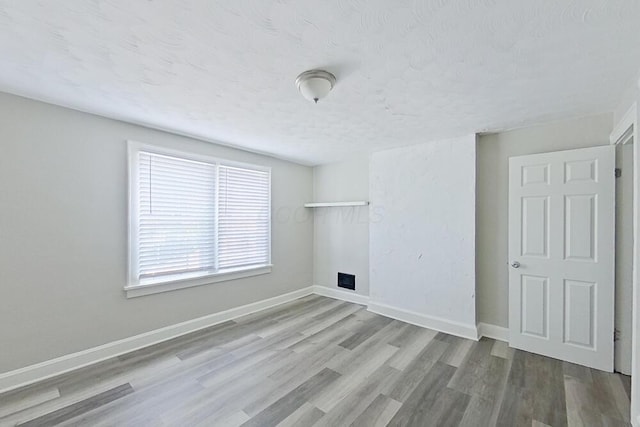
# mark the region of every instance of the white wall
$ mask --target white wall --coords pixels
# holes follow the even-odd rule
[[[338,207],[313,209],[314,219],[314,284],[337,289],[337,272],[356,274],[356,293],[365,296],[369,296],[369,219],[370,211],[368,205],[359,207]],[[314,201],[324,202],[329,201],[344,201],[369,200],[369,156],[363,156],[343,162],[314,167]]]
[[[475,330],[475,195],[476,177],[475,168],[476,136],[470,136],[378,152],[371,155],[370,184],[371,209],[380,211],[380,218],[370,221],[370,296],[372,303],[411,313],[414,318],[423,318],[425,323],[442,321],[441,327],[460,326],[469,331]]]
[[[157,131],[5,94],[0,94],[0,348],[0,373],[212,313],[286,293],[312,284],[312,219],[301,206],[312,198],[312,168]],[[273,207],[273,270],[271,274],[131,299],[125,299],[127,231],[127,138],[272,167]]]
[[[514,156],[589,147],[608,144],[609,135],[612,129],[611,113],[596,116],[564,121],[494,134],[480,136],[477,149],[477,282],[478,321],[508,328],[508,158]]]

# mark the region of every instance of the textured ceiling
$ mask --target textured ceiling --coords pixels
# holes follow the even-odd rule
[[[611,111],[640,68],[640,0],[425,0],[421,1],[381,0],[224,0],[63,0],[0,0],[0,90],[96,113],[312,164],[335,161],[357,153],[482,131],[492,131],[552,120]],[[299,72],[316,67],[326,68],[338,77],[337,85],[327,99],[314,106],[298,94],[293,81]]]

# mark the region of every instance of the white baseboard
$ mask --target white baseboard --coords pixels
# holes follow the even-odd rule
[[[209,327],[230,320],[294,300],[314,293],[314,286],[305,288],[264,300],[234,308],[177,324],[144,333],[78,352],[70,354],[15,370],[0,374],[0,393],[7,391],[49,378],[120,355]]]
[[[320,295],[367,306],[369,311],[419,326],[461,337],[476,340],[481,336],[508,341],[508,330],[498,326],[482,323],[477,326],[465,324],[401,309],[383,304],[371,302],[368,297],[353,292],[315,285],[282,295],[180,323],[95,347],[8,372],[0,374],[0,393],[8,391],[112,358],[133,351],[159,343],[255,312],[276,306],[312,294]]]
[[[485,337],[490,338],[501,341],[508,342],[509,340],[509,330],[503,327],[491,324],[483,323],[482,322],[478,324],[478,333],[479,337]]]
[[[478,336],[476,325],[457,322],[452,321],[433,316],[429,316],[411,311],[402,309],[379,303],[369,302],[368,306],[368,310],[374,313],[378,314],[408,323],[468,339],[477,340]]]
[[[369,297],[358,294],[352,291],[348,291],[316,285],[313,285],[313,293],[320,295],[358,304],[365,305],[369,304]]]

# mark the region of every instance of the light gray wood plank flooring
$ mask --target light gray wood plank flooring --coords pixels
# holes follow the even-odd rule
[[[26,425],[31,426],[354,426],[629,426],[629,377],[598,371],[510,348],[504,343],[484,338],[477,343],[372,314],[361,306],[318,296],[311,296],[259,312],[4,394],[0,394],[0,426]]]

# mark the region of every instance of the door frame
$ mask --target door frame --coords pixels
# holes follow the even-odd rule
[[[631,406],[631,419],[634,426],[640,427],[640,353],[639,349],[640,343],[640,284],[640,236],[640,190],[639,186],[640,170],[640,153],[638,137],[638,111],[637,104],[635,101],[614,127],[610,135],[610,141],[612,145],[629,143],[633,140],[633,186],[634,199],[633,204],[633,235],[634,239],[633,248],[633,293],[632,316],[632,383]]]

